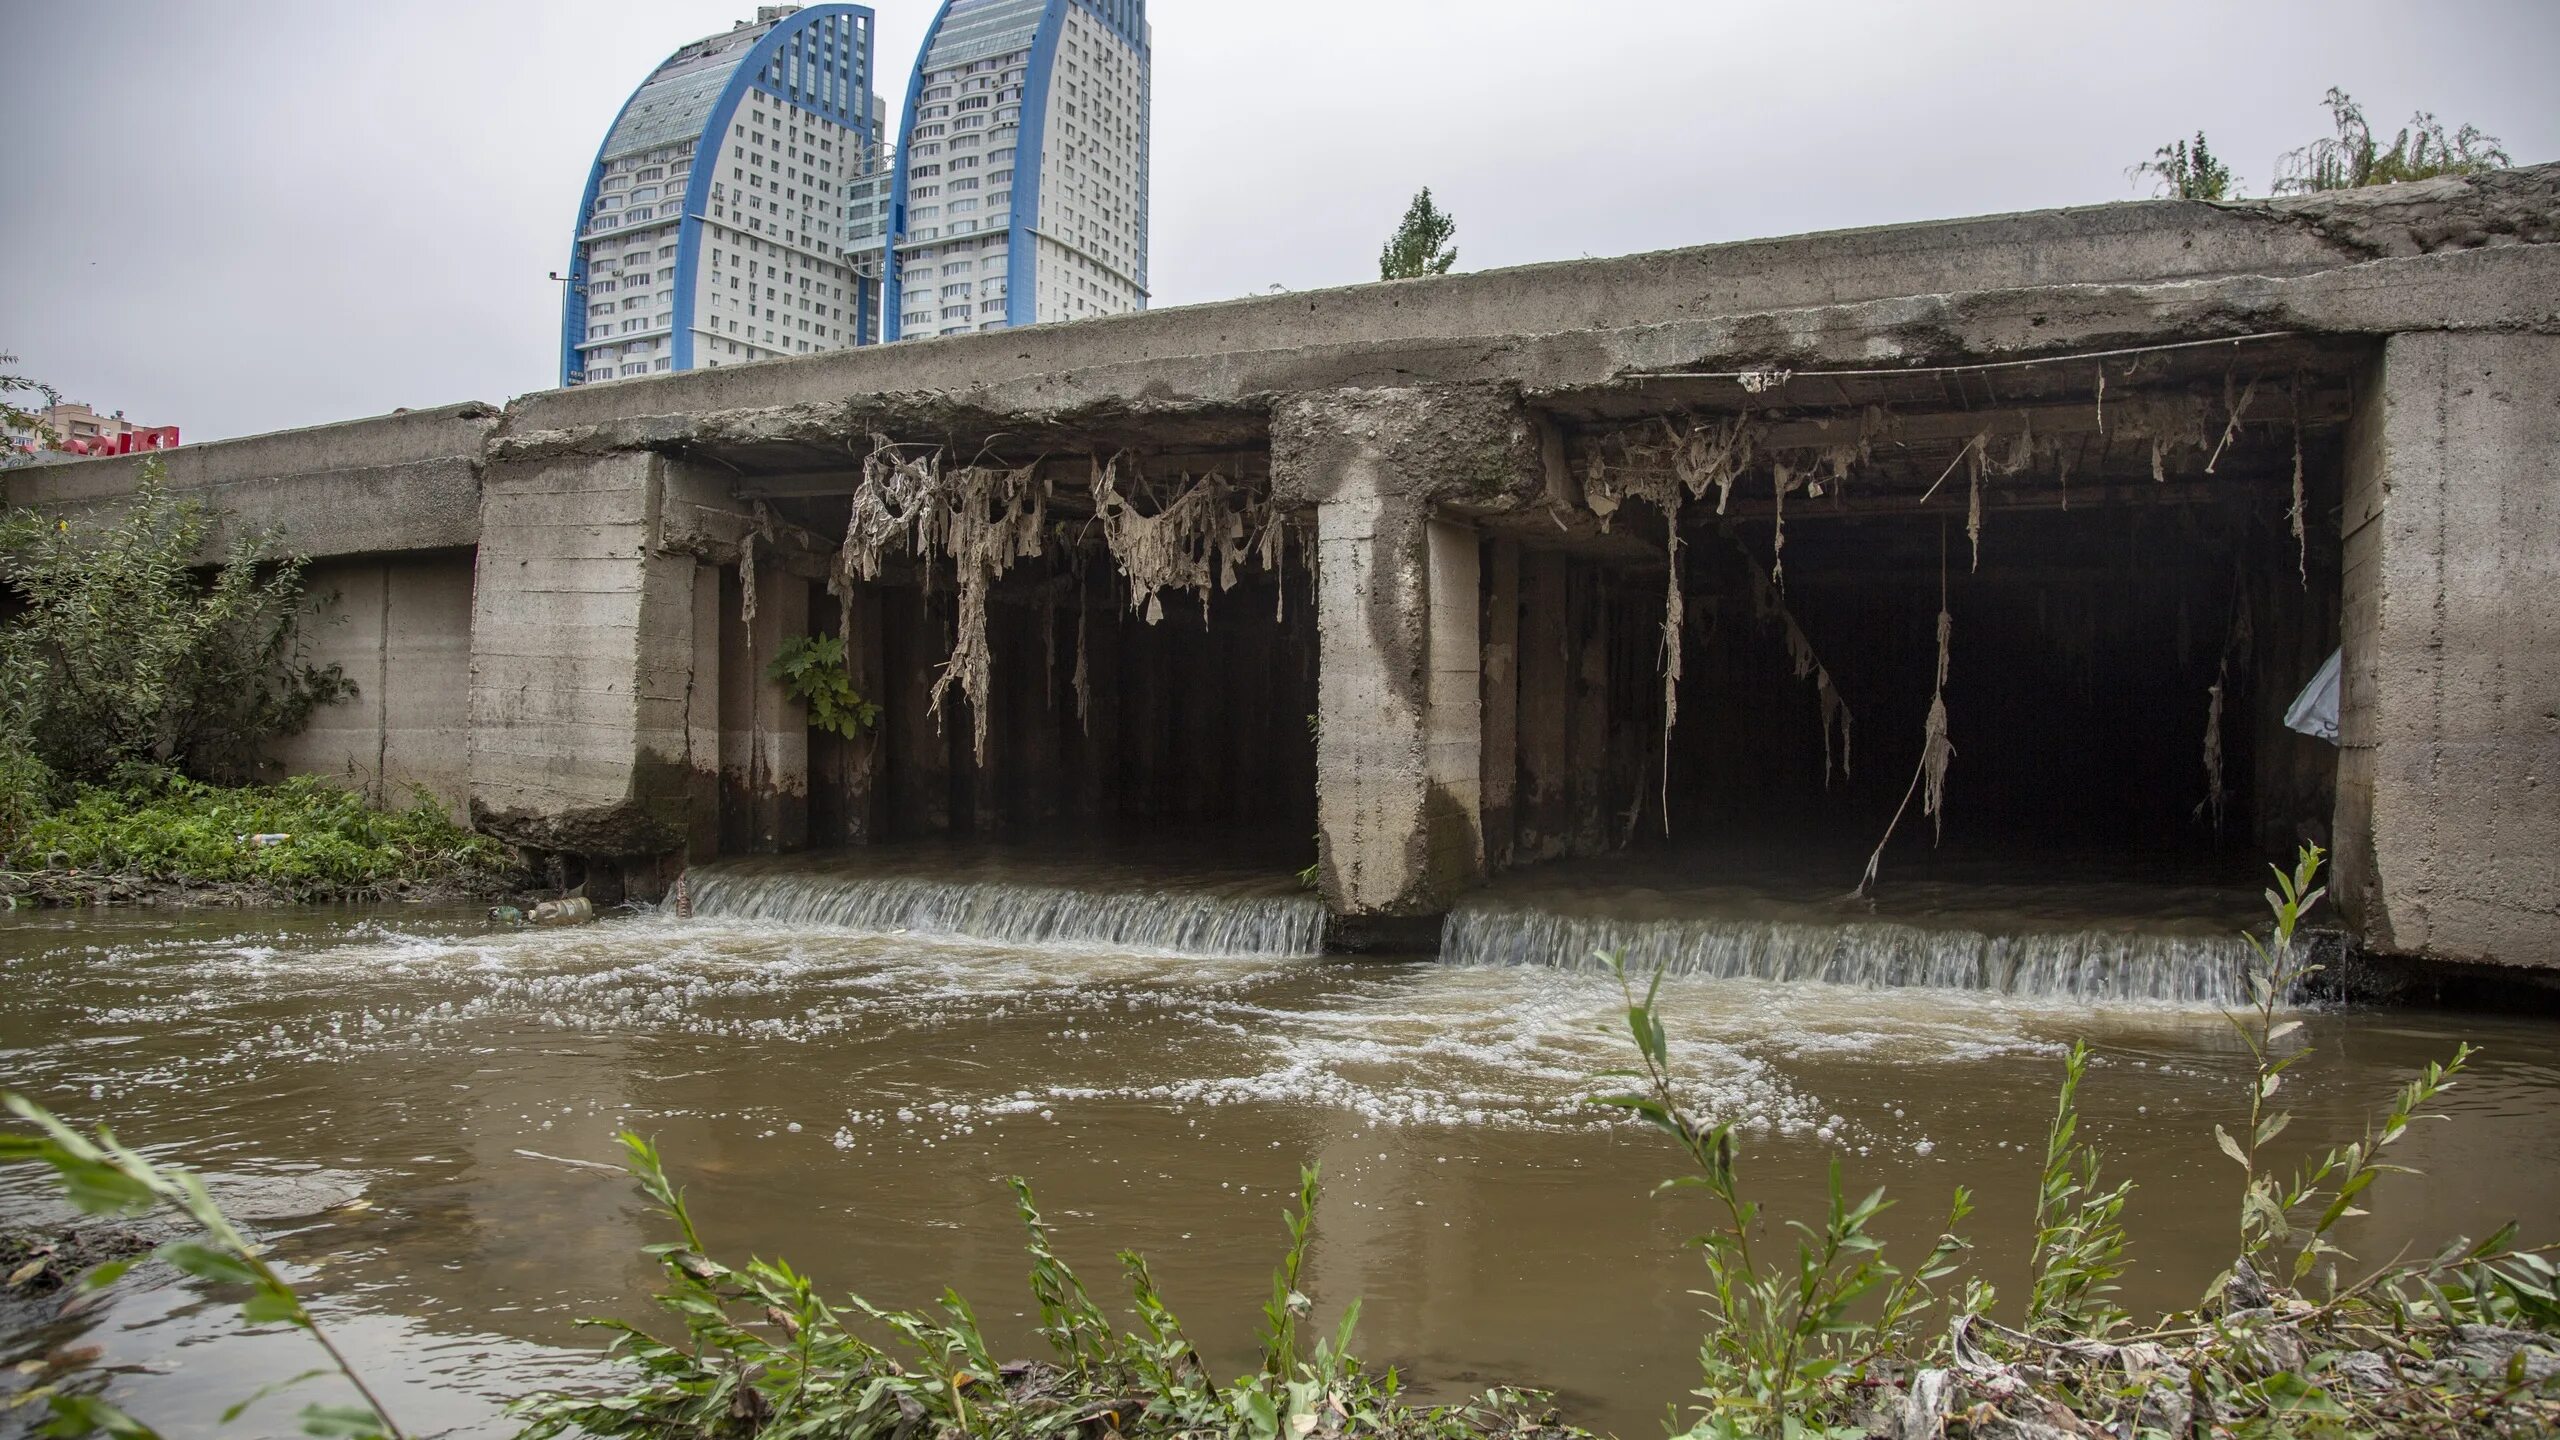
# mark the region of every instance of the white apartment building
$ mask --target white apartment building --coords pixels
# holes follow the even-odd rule
[[[606,135],[581,200],[563,310],[561,380],[570,385],[835,349],[877,341],[888,180],[880,136],[886,114],[873,92],[873,11],[862,5],[760,6],[756,20],[679,48],[634,91]]]
[[[890,253],[882,312],[888,339],[947,335],[1134,311],[1147,306],[1150,36],[1143,0],[946,0],[929,31],[908,90],[890,206]]]

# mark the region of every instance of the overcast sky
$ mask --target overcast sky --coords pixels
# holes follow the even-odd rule
[[[1428,183],[1458,220],[1462,270],[1899,221],[2133,198],[2125,167],[2200,126],[2260,194],[2280,152],[2324,132],[2323,89],[2345,86],[2381,125],[2422,107],[2501,136],[2520,164],[2560,157],[2560,0],[2293,1],[1765,0],[1155,0],[1152,281],[1158,306],[1362,281],[1414,188]],[[0,0],[0,121],[11,144],[0,200],[0,348],[73,397],[205,440],[466,399],[497,401],[556,382],[559,269],[586,169],[617,107],[667,51],[753,13],[754,0],[330,0]],[[893,114],[933,0],[874,0]]]

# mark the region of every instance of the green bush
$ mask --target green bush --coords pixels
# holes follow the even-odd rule
[[[264,744],[301,728],[316,707],[352,695],[354,687],[335,666],[312,666],[302,659],[301,624],[312,609],[303,596],[301,561],[260,559],[277,541],[272,533],[235,536],[222,564],[206,575],[198,563],[217,518],[202,503],[168,495],[158,460],[147,462],[131,501],[112,517],[81,525],[24,510],[0,517],[0,575],[24,608],[0,632],[0,748],[11,776],[32,775],[31,762],[64,779],[95,781],[136,762],[171,769],[202,779],[237,783],[254,777]]]
[[[241,885],[280,899],[319,900],[382,894],[416,886],[478,891],[502,882],[512,863],[506,847],[462,828],[423,790],[403,809],[375,810],[360,795],[307,776],[263,787],[220,788],[164,772],[129,769],[111,783],[81,786],[65,804],[37,815],[5,855],[7,869],[29,875],[76,873],[191,886]],[[247,837],[270,835],[289,838],[259,845]]]

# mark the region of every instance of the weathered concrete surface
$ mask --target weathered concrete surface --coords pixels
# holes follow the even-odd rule
[[[422,787],[458,817],[467,813],[470,651],[474,559],[469,551],[457,550],[320,561],[306,570],[306,593],[325,604],[303,632],[307,660],[314,665],[337,664],[358,688],[353,699],[315,711],[306,730],[272,744],[269,757],[292,773],[334,777],[380,802],[406,804],[412,787]]]
[[[1146,406],[1344,387],[1428,383],[1597,384],[1630,371],[1721,361],[1925,360],[1970,328],[1993,348],[2074,346],[2104,335],[2192,326],[2199,334],[2293,327],[2372,333],[2517,322],[2514,271],[2532,271],[2543,325],[2560,305],[2560,257],[2545,253],[2560,203],[2560,166],[2537,166],[2491,177],[2233,206],[2157,201],[1878,227],[1250,299],[547,392],[515,401],[506,428],[522,438],[604,427],[673,439],[724,413],[810,409],[810,419],[839,427],[850,411],[1066,413],[1097,405]],[[2474,305],[2480,275],[2494,294]]]
[[[485,483],[486,526],[472,621],[470,807],[475,822],[505,839],[537,848],[605,856],[649,856],[681,849],[692,773],[688,695],[694,672],[695,559],[659,548],[656,529],[673,462],[643,453],[490,466]]]
[[[223,514],[203,555],[210,562],[228,551],[234,535],[276,534],[272,551],[320,558],[471,546],[478,542],[481,520],[478,470],[500,412],[487,404],[471,403],[191,446],[159,453],[170,491],[198,497]],[[130,456],[51,464],[0,472],[0,496],[9,506],[72,513],[129,496],[151,456]]]
[[[2360,398],[2348,460],[2337,881],[2343,906],[2365,941],[2379,950],[2443,960],[2552,965],[2560,959],[2560,702],[2560,339],[2547,335],[2404,334],[2390,339]]]
[[[1499,392],[1418,390],[1361,391],[1295,398],[1275,411],[1272,432],[1274,493],[1287,505],[1313,503],[1317,517],[1317,617],[1320,641],[1318,792],[1321,884],[1331,907],[1345,917],[1434,917],[1483,873],[1478,539],[1452,514],[1525,505],[1543,493],[1546,479],[1539,428],[1517,402]]]
[[[806,847],[808,837],[810,744],[806,709],[767,673],[784,642],[810,633],[809,583],[779,569],[758,565],[752,619],[748,615],[742,574],[735,614],[725,605],[718,651],[696,652],[693,663],[700,666],[716,654],[720,677],[720,763],[725,852],[774,854]]]
[[[2427,955],[2560,964],[2550,871],[2553,698],[2540,655],[2552,649],[2551,347],[2560,334],[2560,166],[2232,207],[2159,202],[1899,226],[1297,294],[652,378],[521,397],[502,416],[470,406],[174,451],[171,477],[323,558],[480,546],[471,625],[469,796],[472,814],[510,839],[589,855],[647,855],[718,841],[725,707],[762,682],[718,659],[744,632],[724,599],[750,532],[773,574],[813,580],[834,544],[738,498],[751,477],[839,476],[873,433],[975,447],[1002,433],[1060,454],[1134,446],[1234,454],[1268,447],[1273,497],[1318,525],[1323,883],[1336,908],[1353,917],[1428,916],[1492,859],[1575,852],[1598,844],[1592,801],[1610,782],[1607,576],[1550,550],[1519,554],[1517,615],[1479,616],[1473,528],[1574,489],[1553,423],[1672,414],[1696,396],[1728,411],[1745,399],[1735,381],[1661,381],[1660,372],[1797,371],[1754,406],[1843,406],[1846,390],[1813,371],[1964,364],[2283,331],[2333,355],[2389,342],[2360,416],[2347,600],[2351,737],[2338,800],[2342,883],[2369,940]],[[885,722],[875,785],[890,811],[936,829],[995,814],[922,710],[921,677],[949,651],[950,607],[902,588],[878,597]],[[10,476],[9,502],[61,509],[113,501],[131,487],[134,462],[101,459]],[[339,768],[362,748],[360,715],[313,754]],[[807,768],[754,771],[749,790],[787,796]],[[1098,675],[1122,661],[1106,637],[1091,656]],[[784,737],[797,727],[751,719],[747,734]],[[786,844],[787,815],[757,829]]]

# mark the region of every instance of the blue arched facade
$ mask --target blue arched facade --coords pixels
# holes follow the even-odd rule
[[[870,102],[876,38],[874,10],[855,3],[810,6],[777,22],[734,62],[695,132],[695,163],[690,171],[678,227],[670,352],[672,371],[693,368],[696,285],[703,249],[702,228],[717,175],[716,154],[740,103],[752,89],[818,114],[856,132],[856,155],[867,153],[874,141]],[[573,231],[571,267],[563,305],[562,384],[573,384],[586,327],[587,250],[582,244],[614,142],[632,105],[683,53],[662,64],[626,99],[592,164]],[[866,288],[856,282],[853,336],[864,334]]]
[[[1048,93],[1059,41],[1070,5],[1084,9],[1124,39],[1141,58],[1137,210],[1139,215],[1135,282],[1145,308],[1151,129],[1151,59],[1144,0],[1046,0],[1031,38],[1016,146],[1007,250],[1007,326],[1018,327],[1037,323],[1035,228],[1045,152]],[[906,229],[910,149],[930,58],[955,7],[968,0],[943,0],[919,50],[900,119],[897,164],[884,243],[882,338],[892,341],[901,337],[904,308],[896,245]]]

